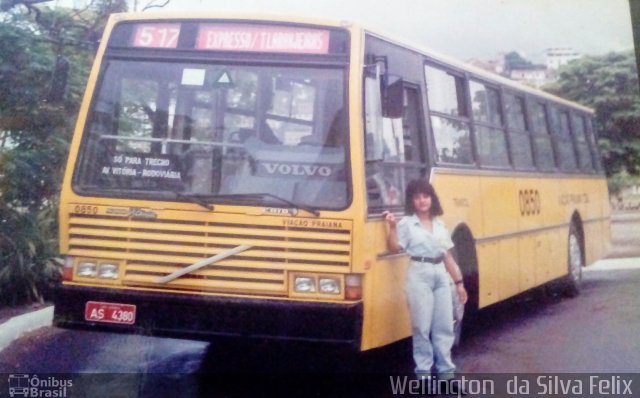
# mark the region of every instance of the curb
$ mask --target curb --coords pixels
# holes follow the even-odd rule
[[[583,272],[598,271],[628,270],[640,269],[640,257],[629,257],[627,258],[611,258],[599,260],[583,269]]]
[[[53,305],[52,305],[36,311],[30,312],[13,317],[0,325],[0,351],[1,351],[17,339],[29,332],[42,327],[51,326],[53,317]]]

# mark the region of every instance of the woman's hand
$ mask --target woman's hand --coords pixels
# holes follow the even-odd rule
[[[458,297],[459,300],[462,305],[466,304],[468,297],[467,291],[462,283],[458,283],[460,284],[456,284],[456,288]]]
[[[389,211],[384,211],[382,214],[384,220],[387,225],[388,229],[387,234],[387,243],[388,247],[391,252],[396,253],[402,250],[402,247],[399,245],[397,233],[397,224],[398,222],[394,214]]]
[[[391,212],[387,210],[382,213],[383,218],[387,224],[390,228],[395,228],[397,224],[397,220],[394,214]]]

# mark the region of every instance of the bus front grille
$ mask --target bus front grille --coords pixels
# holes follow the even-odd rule
[[[351,222],[295,218],[295,226],[288,225],[287,220],[269,217],[215,214],[213,221],[203,221],[201,216],[175,212],[153,219],[138,219],[99,214],[97,215],[71,214],[69,221],[69,255],[82,258],[100,258],[121,260],[125,267],[123,283],[129,286],[165,287],[169,289],[181,289],[268,295],[287,295],[287,271],[309,271],[325,273],[347,273],[351,260]],[[250,249],[187,274],[165,284],[157,283],[158,279],[204,259],[217,255],[240,245],[248,245]]]

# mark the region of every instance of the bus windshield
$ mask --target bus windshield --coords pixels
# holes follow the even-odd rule
[[[345,98],[345,70],[337,68],[255,66],[118,60],[109,60],[104,70],[88,121],[74,182],[75,189],[80,193],[162,200],[193,196],[213,202],[283,206],[283,200],[317,208],[336,209],[347,207],[348,201],[346,148],[348,137]]]

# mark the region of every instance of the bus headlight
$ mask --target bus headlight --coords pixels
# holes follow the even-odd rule
[[[295,292],[300,293],[316,293],[316,278],[308,276],[296,276],[294,279],[294,288]]]
[[[119,275],[118,270],[118,263],[101,263],[98,268],[97,274],[98,278],[107,279],[118,279]]]
[[[97,276],[97,263],[90,261],[82,261],[77,265],[76,274],[77,276],[82,277],[89,278],[93,278]]]
[[[340,279],[336,278],[324,277],[319,278],[319,289],[320,293],[325,294],[335,294],[337,295],[341,294],[341,284]]]

